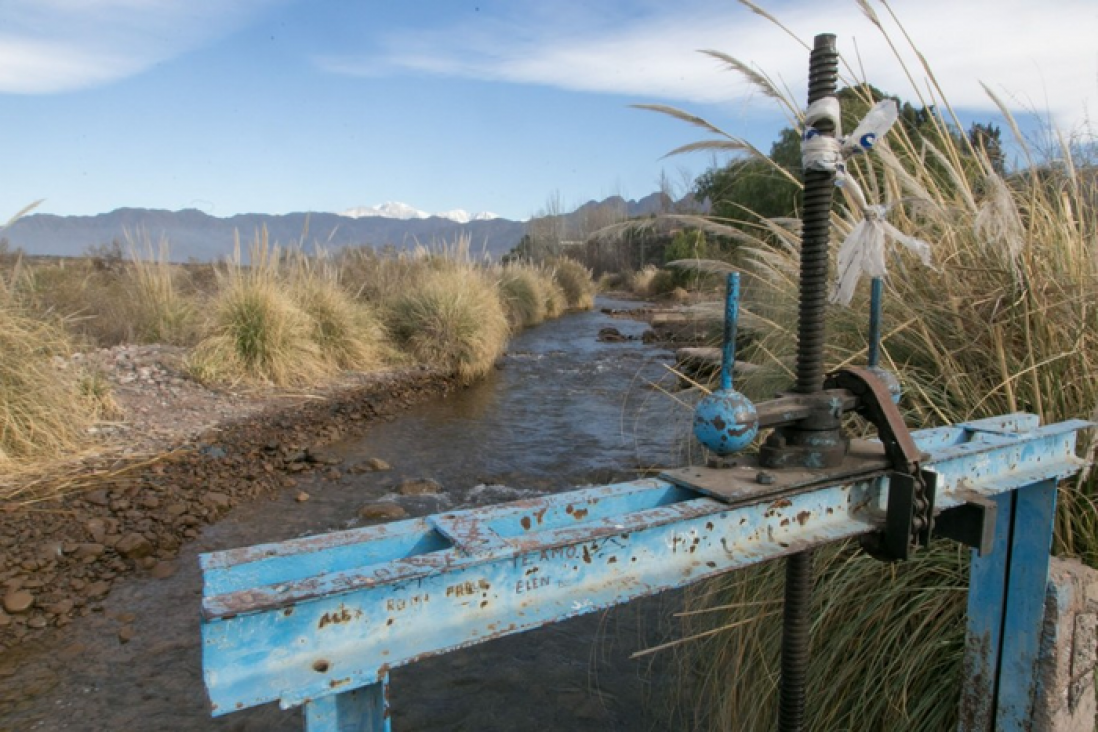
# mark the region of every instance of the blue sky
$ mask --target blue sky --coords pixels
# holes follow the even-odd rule
[[[681,122],[628,107],[636,102],[669,104],[692,111],[766,149],[787,120],[775,105],[697,49],[716,48],[764,70],[802,100],[808,55],[792,36],[737,2],[708,0],[500,1],[83,0],[5,0],[0,7],[0,220],[42,197],[41,213],[96,214],[127,206],[200,209],[221,217],[246,212],[334,211],[398,200],[430,212],[459,208],[526,219],[556,194],[566,207],[614,194],[637,198],[657,189],[661,171],[679,188],[714,161],[707,153],[663,160],[665,152],[704,136]],[[1069,133],[1084,132],[1098,105],[1098,2],[1091,0],[919,0],[895,0],[893,8],[931,64],[948,98],[965,121],[991,119],[996,109],[978,82],[985,82],[1012,110],[1041,114]],[[836,32],[846,59],[878,87],[912,100],[914,87],[856,2],[836,3],[823,16],[802,0],[759,3],[803,40],[818,32]],[[872,4],[885,28],[903,43],[885,5]],[[926,94],[922,71],[913,81]]]

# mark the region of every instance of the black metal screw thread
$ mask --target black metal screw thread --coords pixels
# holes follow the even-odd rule
[[[822,390],[824,377],[823,365],[830,227],[830,213],[832,205],[835,176],[833,172],[809,170],[805,172],[802,218],[802,233],[796,391],[800,393],[815,393]],[[810,60],[808,104],[836,94],[838,75],[838,57],[834,34],[821,34],[816,37]],[[831,120],[821,120],[814,125],[821,134],[834,136],[835,130]]]
[[[813,552],[807,551],[790,556],[786,561],[785,598],[783,623],[779,713],[779,732],[799,732],[804,728],[806,679],[808,666],[810,633],[809,614],[812,588]]]
[[[834,172],[806,171],[802,215],[802,232],[796,392],[810,394],[822,391],[824,378],[823,364],[830,229],[830,212],[833,198]],[[786,561],[779,713],[779,732],[801,732],[804,726],[806,681],[809,653],[810,629],[809,620],[812,586],[813,552],[805,551],[790,556]],[[810,60],[808,104],[837,93],[838,57],[834,34],[817,35]],[[827,119],[814,124],[821,134],[834,135],[834,125]]]

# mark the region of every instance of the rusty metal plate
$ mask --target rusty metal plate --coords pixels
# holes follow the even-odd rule
[[[886,458],[883,443],[865,440],[851,440],[850,448],[841,465],[831,468],[810,469],[806,468],[764,468],[759,466],[757,456],[747,455],[738,458],[728,467],[717,468],[695,467],[666,471],[660,477],[679,486],[693,490],[730,504],[747,504],[774,497],[863,478],[869,479],[889,472],[890,464]]]

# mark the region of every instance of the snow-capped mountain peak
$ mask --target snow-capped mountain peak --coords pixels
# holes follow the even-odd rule
[[[373,207],[365,206],[348,209],[340,214],[352,218],[373,217],[393,218],[403,220],[428,218],[429,214],[406,204],[398,202],[386,202]]]
[[[387,202],[376,206],[368,206],[356,207],[343,211],[340,215],[352,218],[373,217],[395,218],[403,220],[428,218],[434,216],[451,220],[460,223],[468,223],[472,221],[484,221],[499,218],[496,214],[489,212],[482,212],[473,214],[461,209],[456,209],[433,214],[429,214],[404,203],[396,202]]]

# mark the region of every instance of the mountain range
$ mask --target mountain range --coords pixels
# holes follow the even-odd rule
[[[402,249],[452,242],[467,236],[471,253],[497,259],[512,249],[526,233],[527,224],[485,213],[471,215],[461,209],[431,216],[406,204],[392,203],[350,209],[341,214],[323,212],[279,214],[242,214],[221,219],[192,208],[176,211],[127,207],[92,216],[59,216],[47,213],[23,216],[0,234],[11,250],[20,249],[31,255],[80,256],[91,247],[126,241],[126,236],[148,237],[155,243],[165,238],[171,245],[171,258],[176,261],[209,261],[231,255],[237,234],[245,245],[265,228],[271,241],[287,245],[304,243],[307,248],[317,243],[331,250],[366,245],[378,248],[389,245]],[[665,208],[663,194],[655,193],[636,201],[627,201],[619,196],[585,203],[572,213],[562,214],[566,224],[581,221],[592,209],[608,206],[626,216],[646,215]]]

